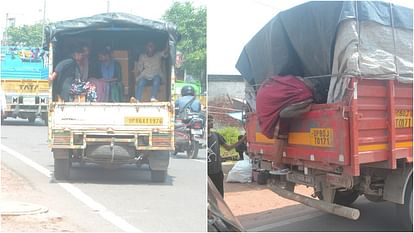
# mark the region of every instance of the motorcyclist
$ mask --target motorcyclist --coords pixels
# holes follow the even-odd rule
[[[199,113],[201,110],[201,106],[200,101],[196,98],[195,94],[195,90],[191,85],[187,85],[181,88],[181,96],[180,98],[176,100],[175,105],[177,109],[178,107],[178,115],[188,109],[190,112],[195,113]]]

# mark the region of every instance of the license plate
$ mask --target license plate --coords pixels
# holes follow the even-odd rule
[[[333,129],[331,128],[311,128],[310,131],[310,143],[312,146],[323,147],[332,147],[333,145]]]
[[[23,103],[25,105],[35,105],[35,98],[34,97],[30,97],[28,98],[24,98]]]
[[[395,114],[395,122],[396,128],[412,128],[413,126],[412,112],[409,110],[397,110]]]
[[[161,117],[125,117],[124,121],[125,125],[162,125],[163,123],[163,118]]]
[[[200,129],[191,129],[191,134],[196,135],[202,135],[202,130]]]

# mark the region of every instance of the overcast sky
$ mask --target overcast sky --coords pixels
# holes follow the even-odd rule
[[[207,32],[207,74],[240,74],[235,67],[235,65],[244,46],[263,26],[279,12],[308,1],[302,0],[230,0],[209,0],[207,8],[208,15],[207,20],[208,29]],[[414,1],[410,0],[392,0],[393,3],[412,8]]]
[[[240,74],[235,68],[235,64],[245,44],[272,18],[279,12],[300,4],[307,1],[304,0],[192,0],[195,6],[207,5],[207,74]],[[174,0],[59,0],[46,0],[46,18],[51,21],[56,21],[88,16],[105,12],[106,13],[109,1],[109,10],[112,12],[123,12],[138,15],[145,18],[154,19],[160,19],[166,10],[170,7]],[[30,24],[43,20],[43,10],[44,0],[2,0],[0,11],[0,32],[4,30],[7,12],[9,18],[15,18],[18,25],[25,24]],[[412,8],[414,1],[410,0],[392,0],[393,3]],[[181,2],[186,0],[175,0]]]

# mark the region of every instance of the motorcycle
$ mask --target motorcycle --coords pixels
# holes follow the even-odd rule
[[[195,159],[197,158],[199,148],[200,148],[201,144],[200,142],[203,137],[204,133],[204,121],[199,113],[194,113],[188,112],[185,118],[176,117],[174,136],[175,134],[175,155],[181,152],[186,152],[188,157],[188,158]]]

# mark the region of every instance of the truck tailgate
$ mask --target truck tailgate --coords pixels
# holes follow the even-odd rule
[[[52,121],[51,123],[52,129],[62,129],[67,128],[73,130],[81,129],[84,130],[98,130],[102,129],[125,130],[131,131],[138,130],[152,129],[156,128],[162,130],[166,130],[171,129],[172,121],[172,112],[170,102],[146,103],[133,104],[125,103],[72,103],[54,103],[51,107]]]

